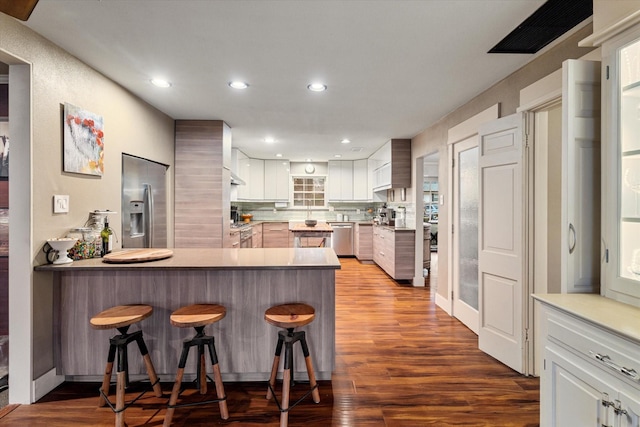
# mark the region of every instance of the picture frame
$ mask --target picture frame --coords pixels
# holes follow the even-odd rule
[[[63,172],[102,176],[104,172],[104,140],[103,117],[65,102],[63,114]]]

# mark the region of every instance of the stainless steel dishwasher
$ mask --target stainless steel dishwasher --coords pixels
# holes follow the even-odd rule
[[[329,222],[333,230],[331,241],[331,246],[338,256],[354,256],[353,233],[353,223],[349,222]]]

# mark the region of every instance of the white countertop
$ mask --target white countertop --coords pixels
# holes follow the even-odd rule
[[[542,303],[550,306],[587,321],[622,336],[640,343],[640,308],[604,297],[598,294],[532,294],[533,298]]]

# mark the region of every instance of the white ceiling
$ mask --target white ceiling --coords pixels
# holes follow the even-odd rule
[[[485,53],[541,5],[543,0],[130,0],[41,0],[25,24],[175,119],[222,119],[232,127],[233,143],[251,157],[274,158],[277,152],[294,161],[309,158],[318,161],[333,159],[336,153],[348,159],[365,158],[391,138],[412,138],[454,109],[533,59],[531,55],[492,55]],[[157,75],[173,82],[170,89],[158,89],[148,82]],[[328,91],[314,94],[305,88],[311,81],[321,81],[328,85]],[[241,92],[227,86],[231,80],[245,80],[251,87]],[[267,135],[276,138],[276,143],[266,144],[263,140]],[[352,144],[340,144],[342,138],[352,139]]]

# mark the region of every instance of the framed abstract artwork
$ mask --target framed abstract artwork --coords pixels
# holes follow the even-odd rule
[[[104,142],[103,117],[70,104],[64,103],[63,142],[64,148],[63,159],[63,168],[64,172],[78,173],[91,175],[102,176],[104,172]]]

